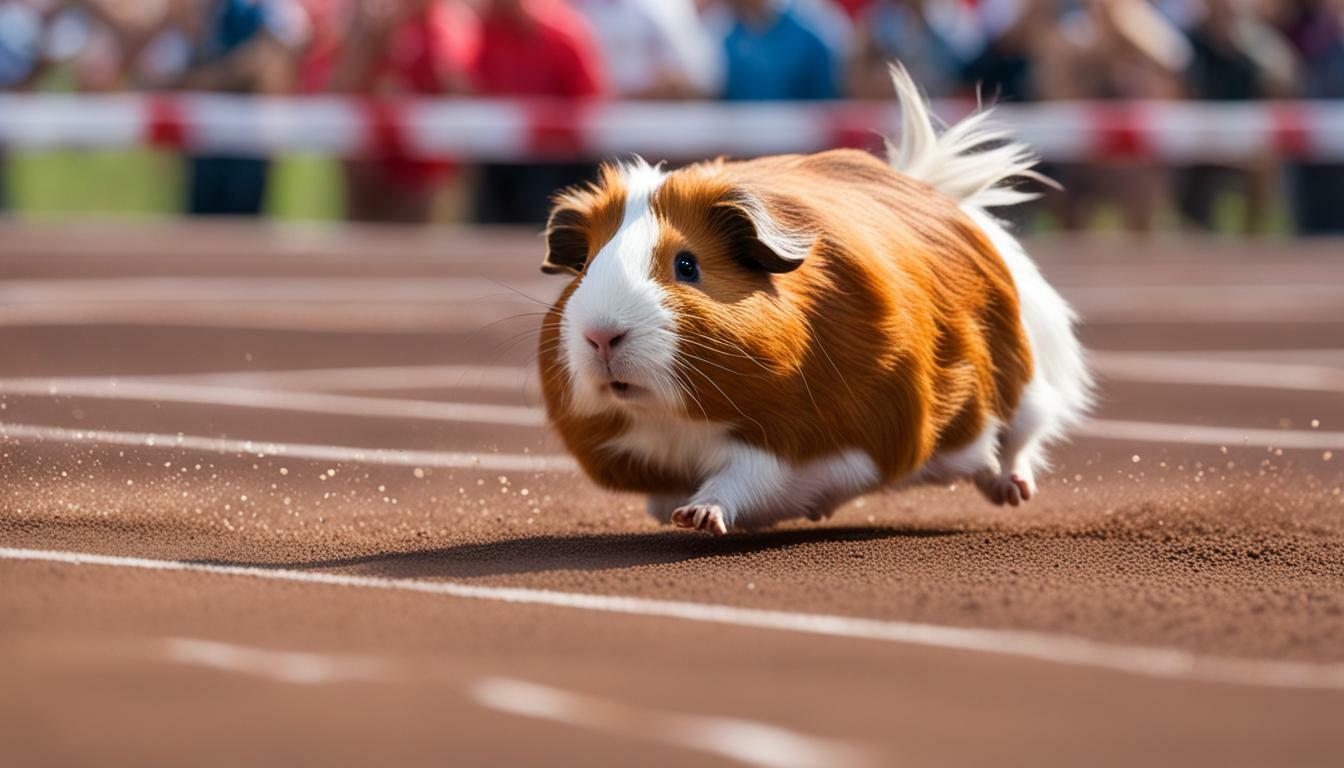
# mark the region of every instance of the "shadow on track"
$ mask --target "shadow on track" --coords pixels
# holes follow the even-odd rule
[[[963,535],[969,530],[908,527],[838,527],[834,528],[792,529],[740,534],[719,538],[674,531],[628,534],[589,534],[517,538],[484,543],[463,544],[445,548],[297,562],[196,561],[213,565],[320,570],[345,569],[360,575],[388,578],[465,578],[516,575],[566,570],[599,571],[689,561],[704,558],[725,558],[817,544]]]

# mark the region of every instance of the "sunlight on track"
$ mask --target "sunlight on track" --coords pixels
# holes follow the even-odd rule
[[[854,768],[878,764],[874,754],[851,745],[808,737],[782,728],[748,720],[646,710],[606,699],[578,694],[514,679],[492,677],[478,680],[468,687],[469,696],[484,707],[519,716],[562,723],[591,730],[706,752],[764,768]]]
[[[577,466],[567,455],[477,453],[370,448],[244,440],[183,435],[71,429],[19,424],[0,423],[0,439],[52,441],[74,444],[112,445],[150,449],[202,451],[210,453],[275,457],[399,466],[474,469],[498,471],[572,472]]]
[[[411,419],[460,423],[478,423],[511,426],[539,427],[545,424],[545,413],[539,409],[521,406],[417,400],[204,385],[166,383],[120,379],[84,381],[38,379],[27,381],[0,381],[0,394],[83,398],[160,403],[177,403],[335,415]]]
[[[325,685],[347,683],[398,685],[444,684],[458,689],[478,706],[507,715],[550,721],[614,736],[713,754],[760,768],[859,768],[878,764],[872,751],[851,744],[802,734],[785,728],[751,720],[651,710],[617,701],[512,678],[496,677],[466,678],[398,659],[371,656],[281,651],[197,638],[168,638],[152,643],[159,651],[150,658],[295,685]]]
[[[1114,644],[1082,637],[1030,631],[960,627],[630,597],[424,580],[369,577],[319,572],[14,548],[0,548],[0,559],[169,572],[183,572],[335,587],[392,590],[467,599],[732,626],[746,629],[798,633],[1023,658],[1040,662],[1166,679],[1258,687],[1313,690],[1344,690],[1344,663],[1314,663],[1202,655],[1174,648]]]

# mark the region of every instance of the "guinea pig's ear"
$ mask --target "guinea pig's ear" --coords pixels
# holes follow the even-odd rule
[[[729,213],[738,230],[747,238],[745,256],[770,273],[783,273],[792,271],[800,266],[816,245],[817,236],[810,224],[806,206],[783,195],[739,187],[734,187],[719,206]]]
[[[590,214],[588,201],[573,193],[562,193],[557,199],[548,221],[545,236],[547,244],[547,253],[540,269],[547,274],[580,274],[589,255],[589,224]]]

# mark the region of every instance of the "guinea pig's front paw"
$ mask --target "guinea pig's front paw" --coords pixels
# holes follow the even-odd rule
[[[835,515],[837,508],[836,504],[827,503],[815,505],[807,511],[806,517],[809,521],[816,522],[820,522],[831,519]]]
[[[689,529],[701,530],[720,535],[728,533],[728,528],[724,512],[721,506],[713,504],[692,504],[675,509],[671,516],[671,521],[679,527]]]

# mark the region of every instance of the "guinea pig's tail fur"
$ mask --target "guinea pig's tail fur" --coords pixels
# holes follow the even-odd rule
[[[902,63],[892,63],[889,70],[902,108],[901,132],[899,145],[886,141],[888,161],[896,170],[931,186],[962,204],[983,209],[1010,206],[1036,198],[1038,194],[1017,189],[1008,183],[1015,179],[1028,178],[1058,189],[1058,183],[1033,170],[1039,160],[1034,151],[1025,144],[1013,141],[1009,132],[991,122],[992,108],[983,110],[942,131],[918,87]]]

